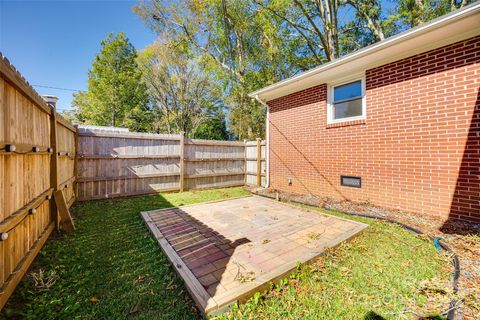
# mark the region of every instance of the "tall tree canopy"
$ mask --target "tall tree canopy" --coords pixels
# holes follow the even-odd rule
[[[208,131],[209,118],[215,118],[220,113],[221,107],[217,87],[207,74],[200,70],[198,62],[164,41],[158,41],[143,50],[137,60],[142,74],[142,78],[148,89],[152,102],[152,125],[155,132],[177,133],[183,131],[187,137],[192,137],[201,125],[204,132]],[[217,131],[222,128],[215,124]]]
[[[89,91],[76,96],[74,102],[77,107],[77,119],[89,123],[126,126],[138,131],[171,132],[185,131],[191,137],[222,138],[231,136],[226,129],[227,124],[236,139],[251,139],[265,136],[265,106],[248,97],[248,93],[324,63],[337,59],[348,53],[461,7],[476,0],[398,0],[393,5],[385,0],[187,0],[183,1],[149,0],[138,4],[134,10],[159,37],[160,41],[145,49],[141,56],[136,60],[136,52],[123,34],[107,38],[102,44],[102,50],[95,60],[89,75]],[[229,121],[222,120],[225,113]]]
[[[383,18],[381,4],[375,0],[290,0],[188,0],[180,2],[174,2],[166,0],[153,0],[141,3],[133,10],[154,30],[161,36],[168,33],[171,45],[188,54],[196,57],[203,71],[216,81],[220,86],[229,117],[228,125],[238,139],[250,139],[264,136],[265,128],[265,107],[248,97],[248,93],[263,86],[268,85],[320,64],[333,60],[344,54],[376,41],[381,40],[393,32],[392,21]],[[346,11],[353,9],[353,14]]]
[[[288,70],[273,70],[268,66],[277,66],[283,69],[285,55],[280,54],[279,47],[275,48],[276,42],[281,36],[276,34],[276,30],[269,30],[261,27],[254,15],[248,2],[220,0],[194,1],[189,0],[178,4],[167,1],[153,1],[139,5],[136,10],[152,28],[160,34],[169,34],[172,44],[197,57],[203,69],[221,85],[223,95],[223,99],[229,108],[229,126],[236,134],[239,139],[251,138],[263,135],[265,115],[264,107],[257,104],[248,97],[247,93],[254,88],[262,85],[278,75],[288,73]]]
[[[406,29],[411,28],[454,10],[461,8],[468,4],[477,1],[475,0],[399,0],[394,12],[394,16],[399,23],[400,29]]]
[[[88,91],[75,94],[72,104],[75,108],[74,117],[79,123],[109,126],[126,127],[134,131],[149,131],[150,115],[147,88],[141,78],[141,74],[136,62],[137,52],[124,33],[115,35],[111,34],[101,42],[102,49],[96,56],[89,72]]]

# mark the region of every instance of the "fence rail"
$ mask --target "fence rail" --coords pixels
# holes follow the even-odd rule
[[[54,202],[54,192],[61,189],[70,206],[74,200],[74,181],[75,127],[56,113],[54,108],[48,105],[4,57],[0,55],[0,223],[0,309],[1,309],[51,233],[59,223],[59,213]]]
[[[82,129],[76,127],[56,113],[55,108],[45,102],[5,58],[0,55],[0,194],[0,309],[1,309],[54,229],[74,230],[68,208],[77,200],[101,199],[171,191],[239,186],[246,184],[265,185],[265,143],[259,140],[252,142],[217,141],[194,139],[187,139],[181,135],[163,135],[132,133],[122,129],[110,130],[99,128]],[[64,220],[70,223],[60,225]]]
[[[266,145],[265,141],[258,139],[255,141],[245,141],[245,157],[246,167],[245,184],[249,185],[266,186]]]

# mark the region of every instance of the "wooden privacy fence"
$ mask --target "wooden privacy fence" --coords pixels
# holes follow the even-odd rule
[[[265,184],[265,143],[259,140],[252,142],[215,141],[183,138],[183,135],[160,135],[131,133],[124,130],[78,129],[59,115],[53,106],[46,103],[0,53],[0,262],[0,310],[2,308],[53,230],[60,228],[69,231],[75,229],[68,209],[75,200],[86,200],[154,193],[165,191],[229,187],[250,184],[261,186]]]
[[[75,198],[74,191],[74,181],[75,127],[56,113],[54,108],[48,105],[32,88],[4,57],[0,55],[0,217],[0,310],[51,233],[60,222],[57,206],[58,197],[67,199],[59,204],[59,208],[68,210],[68,206],[72,204]],[[66,213],[60,209],[60,215]]]
[[[245,181],[246,185],[266,186],[266,143],[260,139],[255,140],[257,141],[245,141],[246,168]]]
[[[78,145],[78,161],[77,192],[78,200],[89,200],[170,191],[227,187],[244,185],[247,160],[252,162],[256,155],[247,158],[247,144],[242,142],[186,139],[181,135],[160,135],[125,132],[113,132],[85,129],[79,128]],[[256,172],[255,168],[252,173]]]

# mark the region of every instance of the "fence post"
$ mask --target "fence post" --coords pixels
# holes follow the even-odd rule
[[[73,173],[75,178],[74,179],[73,187],[74,197],[76,198],[78,193],[77,189],[78,169],[78,161],[79,141],[79,136],[78,125],[75,125],[75,130],[74,142],[75,140],[74,147],[75,147],[74,154],[74,169]]]
[[[57,232],[60,228],[62,222],[64,231],[70,232],[75,229],[74,224],[67,206],[62,190],[58,190],[59,185],[58,176],[58,158],[59,154],[58,145],[57,122],[56,107],[57,97],[51,96],[44,96],[44,99],[49,106],[51,111],[50,126],[50,144],[53,151],[50,161],[50,185],[53,190],[53,196],[51,200],[50,207],[52,217],[55,221]]]
[[[243,140],[244,144],[244,185],[245,187],[248,183],[248,176],[247,167],[248,169],[247,163],[248,165],[247,158],[247,139],[245,139]]]
[[[50,146],[53,151],[50,160],[50,186],[53,190],[52,196],[58,188],[58,161],[57,138],[57,129],[56,125],[57,121],[56,116],[55,104],[47,101],[50,107],[51,112],[50,123]],[[55,221],[57,232],[60,226],[60,221],[56,204],[53,195],[50,201],[50,209],[52,217]]]
[[[261,148],[261,138],[257,138],[257,159],[256,157],[257,165],[257,186],[260,187],[261,187]]]
[[[185,149],[185,142],[184,133],[183,131],[179,134],[181,135],[180,140],[180,164],[179,162],[180,175],[179,180],[180,178],[179,184],[180,182],[180,192],[183,192],[184,190],[184,181],[185,163],[184,159]]]

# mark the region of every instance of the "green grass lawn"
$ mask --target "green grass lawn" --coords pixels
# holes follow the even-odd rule
[[[35,261],[30,271],[37,274],[41,268],[44,273],[43,280],[47,281],[49,276],[57,281],[49,288],[35,284],[32,275],[25,277],[2,312],[2,318],[27,319],[192,319],[201,318],[181,281],[140,218],[139,212],[172,206],[176,206],[245,195],[241,187],[215,190],[167,194],[111,200],[93,201],[76,204],[72,210],[76,218],[77,231],[71,235],[54,236],[47,243]],[[331,251],[312,264],[300,267],[292,276],[262,295],[257,294],[252,299],[221,318],[264,319],[375,319],[375,313],[394,320],[401,316],[389,314],[424,305],[429,298],[425,292],[418,291],[421,282],[436,277],[447,278],[449,270],[445,268],[445,258],[438,254],[430,242],[417,237],[396,226],[359,218],[354,218],[370,225],[361,235]],[[409,313],[402,313],[402,317],[409,317]]]

